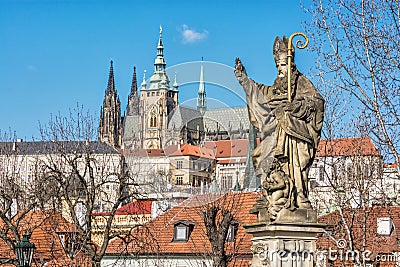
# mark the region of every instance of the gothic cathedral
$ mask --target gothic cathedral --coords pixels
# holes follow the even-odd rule
[[[139,94],[137,80],[136,67],[134,67],[131,89],[125,114],[121,117],[120,101],[115,87],[112,60],[111,63],[108,84],[101,109],[98,136],[99,141],[107,142],[115,148],[130,149],[162,149],[171,144],[184,143],[199,145],[202,141],[247,138],[250,124],[248,120],[246,107],[207,110],[203,63],[201,65],[197,104],[197,109],[180,106],[178,100],[178,84],[174,76],[174,83],[170,87],[170,80],[166,72],[166,62],[164,56],[164,49],[162,37],[162,30],[161,26],[157,49],[157,54],[154,64],[154,72],[148,81],[144,72]]]

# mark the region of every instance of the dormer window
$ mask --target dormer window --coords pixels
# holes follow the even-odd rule
[[[234,242],[237,234],[238,226],[239,223],[235,221],[232,221],[229,226],[226,238],[226,242]]]
[[[73,238],[76,233],[72,232],[57,232],[61,245],[65,252],[69,257],[73,255],[73,252],[75,248],[74,245],[75,242],[73,241],[78,241]]]
[[[191,221],[182,221],[182,220],[174,223],[174,237],[172,241],[175,242],[187,242],[189,239],[190,235],[194,228],[195,223]]]

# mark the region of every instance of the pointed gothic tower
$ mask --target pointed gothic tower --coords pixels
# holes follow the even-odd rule
[[[197,105],[197,109],[203,117],[207,107],[206,104],[206,94],[204,82],[204,70],[203,63],[202,61],[200,73],[200,78],[198,94]]]
[[[132,81],[131,89],[130,94],[128,97],[128,103],[126,115],[129,116],[139,115],[139,105],[140,101],[139,97],[137,84],[136,67],[134,67],[134,71]]]
[[[117,92],[115,88],[113,68],[113,62],[111,59],[110,65],[110,69],[107,89],[106,89],[102,107],[101,108],[100,120],[98,132],[98,140],[107,143],[116,148],[119,148],[121,145],[121,130],[122,132],[121,121],[122,121],[121,116],[120,101]]]
[[[255,175],[255,171],[254,169],[252,155],[251,155],[253,150],[254,150],[257,145],[256,139],[257,135],[257,129],[251,124],[249,124],[248,146],[246,161],[245,176],[242,189],[247,190],[255,190],[261,187],[261,182],[260,178]]]
[[[160,33],[157,48],[157,55],[154,64],[154,74],[150,77],[148,88],[145,79],[142,84],[140,92],[140,98],[141,104],[140,109],[141,119],[141,129],[143,129],[143,148],[150,149],[155,149],[162,148],[164,143],[166,142],[166,135],[168,124],[168,116],[178,104],[178,86],[176,82],[171,89],[169,78],[166,73],[166,62],[164,58],[164,48],[162,38],[162,29],[160,25]]]

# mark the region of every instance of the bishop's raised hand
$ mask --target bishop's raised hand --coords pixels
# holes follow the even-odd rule
[[[239,82],[242,82],[243,80],[247,75],[245,68],[242,64],[240,58],[236,58],[235,63],[235,67],[234,71],[235,75]]]

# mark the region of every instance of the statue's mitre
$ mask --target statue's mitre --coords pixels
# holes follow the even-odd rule
[[[288,38],[285,36],[283,36],[283,39],[282,39],[277,36],[275,39],[273,48],[273,52],[274,60],[277,61],[282,55],[286,56],[288,52]],[[294,56],[294,52],[293,55],[292,60]]]

